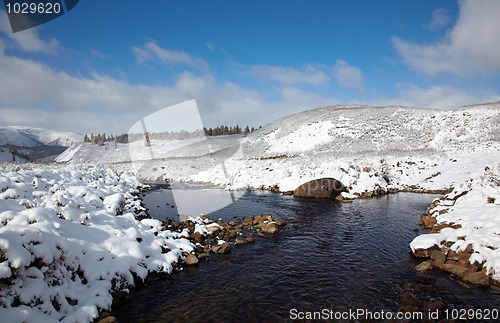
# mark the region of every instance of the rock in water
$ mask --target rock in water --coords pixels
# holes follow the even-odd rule
[[[265,223],[261,228],[262,232],[269,234],[273,234],[277,232],[278,232],[278,228],[276,224],[274,223]]]
[[[222,254],[226,254],[230,253],[230,249],[231,247],[229,243],[227,242],[225,242],[221,244],[220,247],[217,252]]]
[[[467,283],[479,286],[488,287],[490,284],[490,279],[487,275],[482,272],[475,272],[467,275],[462,279]]]
[[[185,261],[187,265],[194,265],[198,264],[199,261],[197,257],[193,254],[189,254],[186,259]]]
[[[429,271],[431,270],[433,266],[431,261],[427,260],[428,261],[425,261],[416,266],[415,269],[420,272]]]
[[[340,194],[341,192],[345,191],[345,186],[339,181],[333,178],[322,178],[320,179],[315,179],[303,184],[298,187],[293,191],[293,195],[297,197],[320,198],[334,198]]]

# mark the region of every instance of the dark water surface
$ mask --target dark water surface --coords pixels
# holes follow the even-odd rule
[[[413,268],[419,262],[410,256],[409,243],[417,234],[414,230],[421,215],[435,196],[418,194],[402,193],[345,204],[326,201],[303,200],[266,192],[245,193],[237,202],[208,216],[227,220],[237,217],[270,213],[275,217],[287,220],[287,227],[274,237],[258,238],[254,244],[232,247],[230,255],[210,255],[209,261],[201,261],[198,267],[186,269],[138,290],[127,304],[114,308],[112,314],[121,322],[263,322],[290,321],[290,309],[301,311],[345,311],[363,309],[371,311],[396,311],[403,305],[401,295],[408,285],[425,284],[426,277],[418,277]],[[442,299],[449,308],[500,308],[500,293],[497,287],[486,289],[468,288],[449,279],[446,275],[436,272],[426,288],[432,289],[426,300]],[[161,218],[168,209],[164,197],[166,193],[160,190],[148,193],[145,201],[148,208],[158,211],[156,216]],[[436,279],[443,286],[439,292],[435,292]],[[228,194],[214,189],[213,194]]]

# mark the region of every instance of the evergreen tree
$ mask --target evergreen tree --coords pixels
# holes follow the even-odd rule
[[[144,133],[145,145],[146,147],[150,147],[151,144],[149,134],[150,133],[146,132]]]

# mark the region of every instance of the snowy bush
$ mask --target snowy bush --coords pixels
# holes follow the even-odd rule
[[[74,168],[64,169],[57,167],[43,170],[33,166],[26,166],[17,170],[4,166],[0,171],[0,252],[0,315],[3,320],[37,322],[42,321],[87,322],[98,316],[98,308],[106,309],[111,306],[113,290],[122,290],[134,284],[135,279],[143,279],[151,272],[173,272],[172,263],[183,257],[182,251],[193,251],[193,245],[176,233],[162,230],[160,222],[152,219],[137,220],[136,216],[145,212],[134,194],[139,183],[130,173],[117,174],[113,171],[99,167]]]

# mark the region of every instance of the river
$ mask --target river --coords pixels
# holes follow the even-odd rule
[[[395,312],[404,305],[403,293],[408,290],[415,291],[421,302],[443,301],[448,309],[477,308],[500,308],[500,291],[496,286],[486,289],[470,288],[454,281],[440,271],[429,275],[415,273],[414,266],[420,262],[411,256],[408,243],[417,235],[419,217],[436,195],[401,193],[349,203],[300,199],[267,192],[252,192],[243,194],[236,202],[208,216],[228,221],[232,218],[269,213],[288,222],[286,228],[275,236],[259,238],[252,244],[233,247],[230,255],[211,255],[208,261],[202,261],[198,267],[190,267],[136,291],[127,303],[114,308],[112,314],[121,322],[168,322],[172,321],[209,322],[260,322],[289,321],[296,313],[308,311],[326,311],[339,313],[358,310]],[[160,218],[172,213],[172,203],[168,201],[170,190],[156,190],[146,194],[144,200],[152,216]],[[216,189],[206,189],[211,204],[219,196],[226,196],[227,192]]]

